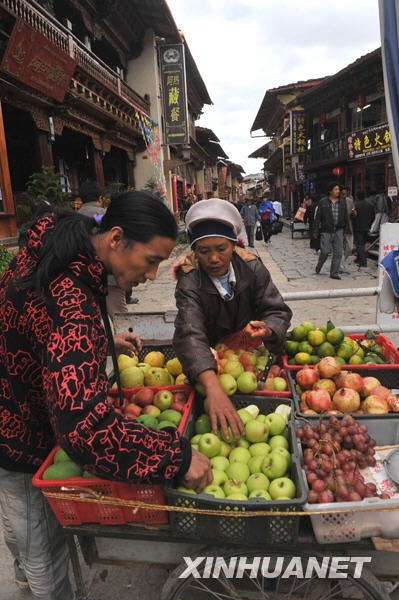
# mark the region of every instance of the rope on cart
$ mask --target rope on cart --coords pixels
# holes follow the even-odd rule
[[[226,517],[243,517],[280,516],[284,517],[301,516],[321,515],[326,514],[342,514],[366,512],[382,512],[395,511],[399,510],[398,506],[392,507],[375,507],[371,506],[359,508],[334,509],[301,511],[292,510],[280,511],[276,510],[262,511],[247,510],[243,507],[235,506],[231,509],[221,510],[202,509],[190,507],[167,505],[153,504],[136,500],[130,500],[117,498],[100,494],[90,489],[80,488],[82,491],[96,497],[83,497],[78,494],[70,493],[49,492],[42,489],[43,494],[47,497],[50,498],[72,501],[107,504],[115,506],[121,506],[134,508],[136,513],[138,509],[155,510],[162,510],[170,512],[197,513],[197,514]]]

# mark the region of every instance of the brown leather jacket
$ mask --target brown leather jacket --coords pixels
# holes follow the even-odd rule
[[[178,313],[175,322],[175,332],[173,342],[175,351],[183,366],[184,373],[194,382],[203,371],[210,369],[216,370],[217,365],[209,346],[215,345],[220,339],[231,333],[242,329],[251,320],[264,321],[273,332],[273,336],[265,344],[273,353],[280,353],[292,315],[290,308],[286,305],[271,279],[270,274],[259,258],[247,250],[236,247],[232,257],[232,261],[236,277],[236,286],[233,300],[227,302],[222,299],[209,277],[200,267],[192,251],[186,257],[177,270],[178,280],[175,294]]]

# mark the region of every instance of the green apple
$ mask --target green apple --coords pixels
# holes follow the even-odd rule
[[[233,376],[229,374],[222,374],[217,376],[221,385],[223,389],[229,397],[230,396],[232,395],[236,392],[237,388],[237,383]]]
[[[252,415],[244,408],[242,408],[237,411],[241,419],[244,424],[245,425],[248,421],[253,419]]]
[[[144,385],[144,374],[143,370],[136,366],[131,366],[124,369],[120,374],[120,379],[122,387],[129,388],[136,387],[140,387]]]
[[[208,494],[213,496],[217,498],[225,498],[225,494],[221,487],[218,485],[212,483],[204,488],[201,493]]]
[[[230,464],[228,459],[224,456],[218,455],[219,456],[212,457],[210,460],[211,465],[212,469],[218,470],[221,471],[225,471],[226,469],[229,465]]]
[[[251,492],[249,496],[249,499],[255,498],[259,498],[264,499],[269,501],[273,499],[271,498],[270,494],[267,491],[263,490],[257,490],[252,492]]]
[[[148,414],[154,417],[154,418],[158,418],[159,417],[161,413],[160,409],[151,404],[150,405],[144,406],[142,410],[143,415],[144,414]]]
[[[263,371],[264,370],[268,360],[268,356],[259,356],[256,361],[256,365],[258,369]]]
[[[235,351],[231,349],[228,349],[224,352],[223,357],[224,359],[233,360],[234,360],[238,361],[238,357],[235,352]]]
[[[229,359],[223,369],[223,374],[229,374],[235,378],[237,380],[240,375],[244,372],[244,369],[236,356],[234,360]]]
[[[289,430],[287,426],[286,426],[284,430],[281,435],[285,437],[288,441],[289,437]]]
[[[229,462],[232,463],[237,462],[241,462],[247,464],[249,460],[251,457],[251,455],[248,449],[241,447],[235,447],[237,448],[233,448],[229,456]]]
[[[189,489],[183,486],[180,486],[176,488],[177,490],[182,492],[196,495],[196,494],[195,490],[191,489]]]
[[[273,386],[275,391],[285,391],[287,388],[287,381],[283,378],[278,376],[273,378]]]
[[[215,469],[212,468],[213,479],[212,483],[218,486],[220,486],[224,484],[228,479],[227,475],[226,474],[223,470],[219,470]]]
[[[240,501],[247,501],[247,499],[248,499],[246,495],[241,493],[233,493],[227,496],[226,497],[227,500]]]
[[[240,447],[248,449],[250,445],[250,444],[245,438],[241,436],[237,441],[236,444],[237,447]]]
[[[226,470],[226,473],[229,479],[239,481],[245,482],[250,475],[250,471],[248,466],[244,463],[240,462],[234,462],[229,465]]]
[[[266,419],[266,415],[262,414],[259,414],[256,418],[256,420],[260,422],[265,423]]]
[[[220,445],[221,443],[218,437],[212,433],[206,433],[201,436],[199,443],[199,449],[203,454],[209,458],[211,458],[218,455],[220,450]]]
[[[199,445],[197,444],[191,444],[192,449],[196,449],[195,450],[199,451]]]
[[[261,467],[261,472],[265,475],[270,479],[275,479],[283,477],[286,473],[288,468],[287,461],[283,455],[271,453],[264,458]]]
[[[262,473],[253,473],[248,479],[246,483],[249,492],[260,490],[267,491],[269,487],[270,483],[269,479]]]
[[[239,493],[243,494],[247,497],[248,490],[246,485],[243,481],[237,480],[228,480],[224,485],[223,490],[226,496],[228,496],[231,494],[235,493]]]
[[[196,434],[198,435],[194,435],[191,439],[191,444],[196,444],[198,445],[202,434]]]
[[[269,434],[268,428],[265,423],[261,423],[261,422],[255,419],[247,423],[245,427],[246,435],[247,440],[252,443],[265,442],[267,441]]]
[[[227,458],[229,455],[231,451],[231,446],[227,443],[225,441],[221,440],[221,447],[219,452],[220,456],[225,457]]]
[[[228,427],[229,438],[226,438],[222,430],[221,429],[220,434],[222,441],[232,444],[233,443],[236,441],[234,437],[230,427]]]
[[[254,373],[250,371],[246,371],[239,376],[237,380],[237,386],[239,391],[246,394],[250,394],[257,389],[257,379]]]
[[[292,480],[287,477],[281,477],[275,479],[271,482],[268,490],[272,498],[277,500],[280,499],[290,499],[294,498],[296,494],[296,490],[295,485]]]
[[[273,450],[279,447],[282,447],[288,449],[289,447],[288,441],[284,436],[280,435],[275,435],[269,439],[269,443],[272,449]]]
[[[176,428],[179,425],[182,418],[182,414],[179,412],[175,410],[171,409],[167,409],[167,410],[162,411],[159,417],[159,421],[167,420],[175,424]]]
[[[209,416],[206,414],[201,414],[195,422],[195,427],[194,425],[195,433],[197,434],[201,434],[210,433],[212,430]]]
[[[195,385],[195,388],[198,393],[202,396],[206,396],[206,392],[205,388],[202,383],[201,384],[198,380]]]
[[[275,413],[271,413],[266,416],[265,422],[269,429],[270,436],[278,435],[282,434],[286,426],[286,421],[283,416]]]
[[[271,454],[275,454],[277,453],[283,456],[284,456],[287,461],[287,463],[288,469],[291,465],[291,456],[289,451],[285,448],[281,447],[278,447],[274,449]]]
[[[264,454],[259,456],[253,456],[248,462],[248,466],[251,474],[257,473],[261,472],[261,466],[264,458]]]
[[[259,442],[250,445],[249,450],[251,456],[264,456],[269,453],[271,452],[271,448],[269,444],[264,442]]]
[[[173,402],[173,394],[168,390],[159,390],[155,395],[153,400],[153,404],[162,411],[169,409]],[[181,414],[180,417],[181,419]]]

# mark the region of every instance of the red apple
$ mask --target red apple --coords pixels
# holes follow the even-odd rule
[[[281,367],[277,365],[272,365],[269,371],[269,375],[268,376],[276,377],[280,376],[281,368]]]
[[[170,408],[179,412],[182,414],[185,406],[185,402],[179,401],[174,401],[171,406]]]
[[[272,378],[267,378],[264,384],[263,388],[264,390],[268,390],[270,391],[274,390],[274,379]]]
[[[364,384],[363,379],[359,374],[353,372],[349,372],[344,376],[343,381],[343,386],[341,387],[350,388],[360,393],[363,388]]]
[[[333,399],[333,408],[335,408],[341,412],[344,413],[354,412],[358,410],[360,406],[360,397],[358,393],[354,390],[347,388],[341,388],[334,394]]]
[[[363,387],[361,393],[362,397],[364,398],[370,395],[372,390],[376,387],[381,385],[380,381],[377,378],[373,377],[366,377],[364,378],[363,379]]]
[[[256,373],[257,369],[256,366],[249,364],[244,366],[244,371],[249,372],[251,372]]]
[[[372,394],[366,398],[362,403],[362,409],[365,414],[387,414],[389,411],[389,407],[387,401],[381,396]]]
[[[331,378],[337,375],[341,372],[341,365],[333,356],[328,356],[321,359],[317,366],[319,373],[321,378]]]
[[[154,394],[153,390],[152,390],[147,387],[143,387],[145,388],[142,388],[134,394],[133,398],[135,403],[139,405],[140,406],[145,406],[153,403],[153,398]]]
[[[326,389],[322,389],[307,391],[306,396],[306,403],[308,404],[309,408],[318,412],[324,412],[331,408],[331,399],[330,395]]]
[[[186,393],[184,392],[176,392],[174,393],[173,394],[173,401],[176,402],[181,402],[186,403],[187,399]]]
[[[159,417],[160,413],[161,413],[160,409],[151,404],[145,406],[142,411],[143,414],[148,414],[154,417],[155,418]]]
[[[126,406],[126,407],[123,412],[124,416],[129,417],[135,418],[139,416],[141,413],[141,408],[135,404],[131,403]]]
[[[296,376],[296,380],[300,387],[305,390],[310,390],[319,378],[318,373],[315,369],[311,368],[305,368],[300,370],[299,370]]]

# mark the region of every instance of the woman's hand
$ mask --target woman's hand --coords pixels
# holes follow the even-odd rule
[[[204,385],[206,392],[210,419],[213,433],[217,435],[219,426],[227,440],[229,436],[228,426],[230,426],[234,438],[238,439],[241,435],[245,435],[245,428],[242,421],[227,395],[223,389],[214,371],[205,371],[199,375],[200,382]]]
[[[124,332],[114,335],[114,343],[117,356],[122,353],[125,354],[130,355],[134,353],[138,353],[142,349],[142,345],[141,341],[139,337],[129,332]]]
[[[272,330],[265,323],[261,321],[250,321],[244,330],[247,337],[252,340],[260,339],[260,338],[265,340],[271,337],[273,334]]]
[[[188,470],[182,479],[182,483],[186,488],[195,490],[198,494],[202,489],[211,483],[213,478],[210,462],[208,458],[200,452],[192,448],[192,459]]]

